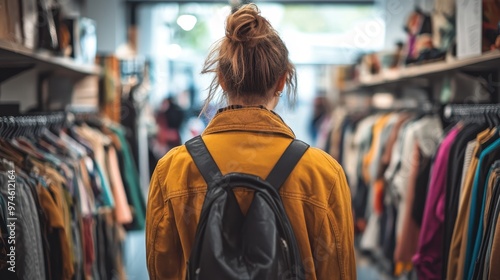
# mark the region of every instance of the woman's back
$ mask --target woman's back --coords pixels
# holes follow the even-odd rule
[[[298,242],[308,279],[355,279],[355,271],[353,247],[353,231],[350,202],[350,194],[343,171],[336,161],[321,150],[310,148],[302,158],[280,190],[283,203]],[[152,182],[152,191],[150,195],[149,208],[147,222],[153,226],[147,231],[147,244],[156,244],[148,249],[148,263],[149,272],[156,271],[158,279],[181,279],[185,277],[186,263],[189,258],[206,191],[206,184],[185,147],[181,146],[167,154],[159,163]],[[274,113],[263,108],[249,107],[251,108],[229,109],[216,115],[203,134],[203,138],[209,150],[222,173],[237,172],[248,173],[265,178],[293,138],[293,132]],[[253,198],[253,192],[239,188],[235,193],[242,210],[245,214]],[[160,233],[169,233],[168,237]],[[156,247],[165,249],[157,251]]]
[[[214,48],[206,61],[203,73],[214,73],[214,78],[206,103],[210,103],[220,86],[223,91],[223,97],[230,106],[220,109],[201,136],[222,173],[236,172],[247,173],[265,178],[295,136],[291,130],[273,110],[280,100],[284,86],[288,88],[287,95],[292,102],[295,97],[295,70],[288,58],[288,51],[276,32],[253,5],[246,5],[228,17],[226,25],[226,35]],[[311,147],[305,153],[280,190],[282,201],[296,237],[307,279],[356,279],[353,240],[353,224],[350,193],[342,168],[327,154]],[[190,257],[207,188],[207,185],[184,145],[172,150],[159,161],[151,181],[147,215],[146,237],[148,268],[151,279],[185,279],[186,264]],[[235,193],[242,212],[246,212],[253,198],[253,191],[236,188]],[[284,275],[277,275],[271,279],[279,279]]]

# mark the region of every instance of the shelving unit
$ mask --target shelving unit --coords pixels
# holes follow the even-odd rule
[[[96,65],[84,65],[69,58],[60,57],[56,57],[48,53],[38,52],[29,49],[19,44],[2,40],[0,38],[0,82],[1,82],[23,71],[36,67],[47,70],[63,71],[71,75],[77,76],[94,75],[101,75],[101,68]]]
[[[93,107],[98,108],[99,80],[103,71],[99,65],[87,65],[66,57],[58,57],[47,51],[34,51],[21,44],[0,39],[0,103],[11,102],[22,104],[20,108],[21,112],[34,107],[40,110],[64,110],[66,105]]]
[[[432,75],[439,75],[454,71],[486,71],[493,70],[500,71],[500,51],[491,51],[480,56],[463,59],[455,59],[451,61],[444,61],[406,67],[396,70],[387,71],[381,74],[371,76],[361,81],[357,82],[350,81],[346,82],[342,91],[348,92],[399,83],[405,83],[413,79],[422,78],[426,78]]]

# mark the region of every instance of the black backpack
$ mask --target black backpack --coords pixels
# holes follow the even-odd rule
[[[215,279],[219,280],[232,279],[257,279],[261,280],[272,279],[305,279],[300,253],[294,233],[285,211],[278,191],[309,146],[305,143],[298,140],[293,140],[272,170],[265,181],[257,176],[243,173],[231,173],[222,175],[200,136],[190,139],[186,144],[187,149],[208,186],[196,234],[193,248],[187,266],[187,280]],[[242,213],[232,189],[240,187],[254,190],[254,197],[246,215]]]

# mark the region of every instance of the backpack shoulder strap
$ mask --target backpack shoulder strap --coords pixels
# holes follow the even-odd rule
[[[209,189],[211,185],[211,182],[217,179],[223,177],[218,167],[210,153],[200,135],[193,138],[186,142],[186,147],[189,153],[193,159],[195,164],[196,165],[207,184]]]
[[[278,191],[282,185],[286,180],[300,159],[309,147],[308,143],[295,139],[294,139],[285,151],[271,171],[266,180]]]

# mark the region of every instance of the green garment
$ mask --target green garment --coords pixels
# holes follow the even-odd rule
[[[144,228],[145,224],[146,203],[141,189],[138,171],[137,167],[132,157],[130,147],[125,137],[125,132],[123,128],[115,125],[110,125],[109,127],[118,137],[121,144],[121,149],[117,151],[120,161],[120,170],[122,175],[128,202],[130,203],[133,208],[132,215],[133,213],[133,219],[132,223],[126,226],[127,229],[132,230],[139,230]]]

